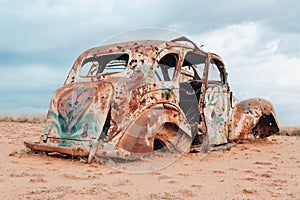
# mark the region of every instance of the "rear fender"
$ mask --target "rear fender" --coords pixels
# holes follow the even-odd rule
[[[156,135],[161,132],[165,124],[173,124],[183,131],[188,137],[192,138],[191,128],[183,114],[180,109],[170,104],[159,104],[146,109],[142,112],[130,125],[124,132],[118,143],[118,147],[122,149],[130,152],[139,153],[149,153],[153,151],[154,147],[154,140]]]
[[[269,136],[278,132],[279,131],[279,127],[275,112],[273,106],[269,101],[259,98],[251,98],[253,99],[248,99],[241,102],[237,103],[233,110],[231,122],[231,127],[229,135],[229,141],[235,141],[241,139],[246,136],[251,131],[255,137],[263,138]]]
[[[88,148],[91,142],[100,136],[108,113],[109,112],[111,99],[113,88],[110,83],[88,83],[72,84],[66,85],[56,91],[53,95],[48,113],[45,131],[40,140],[41,145],[46,144],[46,143],[53,146],[76,147]]]

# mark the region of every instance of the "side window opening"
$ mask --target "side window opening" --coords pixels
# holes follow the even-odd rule
[[[195,71],[193,69],[192,65],[185,65],[187,66],[182,66],[182,72],[181,73],[187,76],[194,77],[195,73]]]
[[[161,81],[170,81],[174,78],[177,64],[178,59],[178,55],[171,53],[173,54],[168,54],[162,57],[155,68],[155,76],[156,80]]]
[[[224,80],[223,75],[219,69],[219,68],[215,61],[213,59],[210,63],[209,69],[208,72],[208,81],[212,81],[217,82],[224,83]]]
[[[189,79],[194,80],[201,80],[201,78],[203,75],[205,64],[205,62],[207,58],[207,56],[205,56],[193,53],[194,52],[188,52],[185,57],[183,64],[181,73],[183,77],[182,76],[182,80],[184,80],[189,77]]]
[[[108,54],[110,55],[96,56],[88,58],[83,61],[82,66],[79,71],[79,75],[82,77],[91,77],[96,76],[99,74],[115,73],[124,71],[126,68],[129,59],[129,55],[127,54]]]
[[[192,52],[188,52],[185,57],[181,70],[180,85],[180,99],[179,103],[182,110],[186,115],[189,122],[193,124],[199,123],[200,119],[200,114],[198,106],[199,102],[202,84],[201,77],[203,76],[205,65],[207,59],[207,55],[202,55]]]
[[[187,101],[186,105],[192,102],[188,102],[191,100],[191,94],[193,97],[197,97],[197,99],[193,99],[196,101],[195,105],[199,104],[198,103],[198,99],[199,101],[201,91],[202,83],[202,77],[204,72],[205,64],[207,59],[207,55],[202,55],[192,52],[188,52],[185,56],[185,58],[181,69],[180,86],[180,98],[181,104],[184,107],[190,107],[188,106],[184,106],[186,104],[183,102]],[[196,106],[192,108],[197,110]]]

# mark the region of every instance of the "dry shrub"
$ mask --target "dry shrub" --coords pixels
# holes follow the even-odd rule
[[[13,117],[9,116],[0,116],[0,122],[10,122],[27,123],[45,123],[46,119],[46,117],[44,116],[28,116],[24,115],[24,116]]]
[[[11,117],[9,116],[2,116],[4,117],[0,117],[0,122],[12,122],[15,120]]]
[[[300,127],[281,127],[279,132],[276,134],[280,135],[293,136],[300,136]]]

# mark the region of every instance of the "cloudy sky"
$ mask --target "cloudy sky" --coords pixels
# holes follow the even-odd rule
[[[225,1],[217,0],[204,1],[194,0],[187,1],[181,0],[124,0],[120,1],[78,0],[40,0],[22,1],[0,0],[0,98],[0,114],[14,115],[23,114],[46,114],[52,93],[62,85],[73,62],[84,50],[97,45],[117,34],[122,32],[145,27],[155,27],[175,30],[192,39],[200,45],[204,45],[204,50],[217,53],[224,59],[229,75],[230,86],[238,100],[254,97],[262,97],[271,101],[274,105],[281,125],[295,125],[300,126],[300,60],[300,0],[229,0]]]

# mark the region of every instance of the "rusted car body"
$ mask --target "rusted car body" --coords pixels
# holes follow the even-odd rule
[[[192,149],[203,146],[205,142],[211,145],[220,145],[239,140],[251,132],[256,137],[264,138],[279,131],[275,112],[271,103],[261,98],[255,98],[237,102],[227,82],[227,74],[224,63],[218,55],[203,51],[187,38],[182,37],[171,41],[146,40],[126,42],[93,48],[83,52],[73,65],[63,86],[56,91],[52,97],[47,117],[45,130],[38,142],[25,141],[25,145],[31,149],[80,156],[89,156],[89,163],[95,155],[104,157],[127,158],[135,154],[146,154],[162,148],[177,152],[188,152]]]

